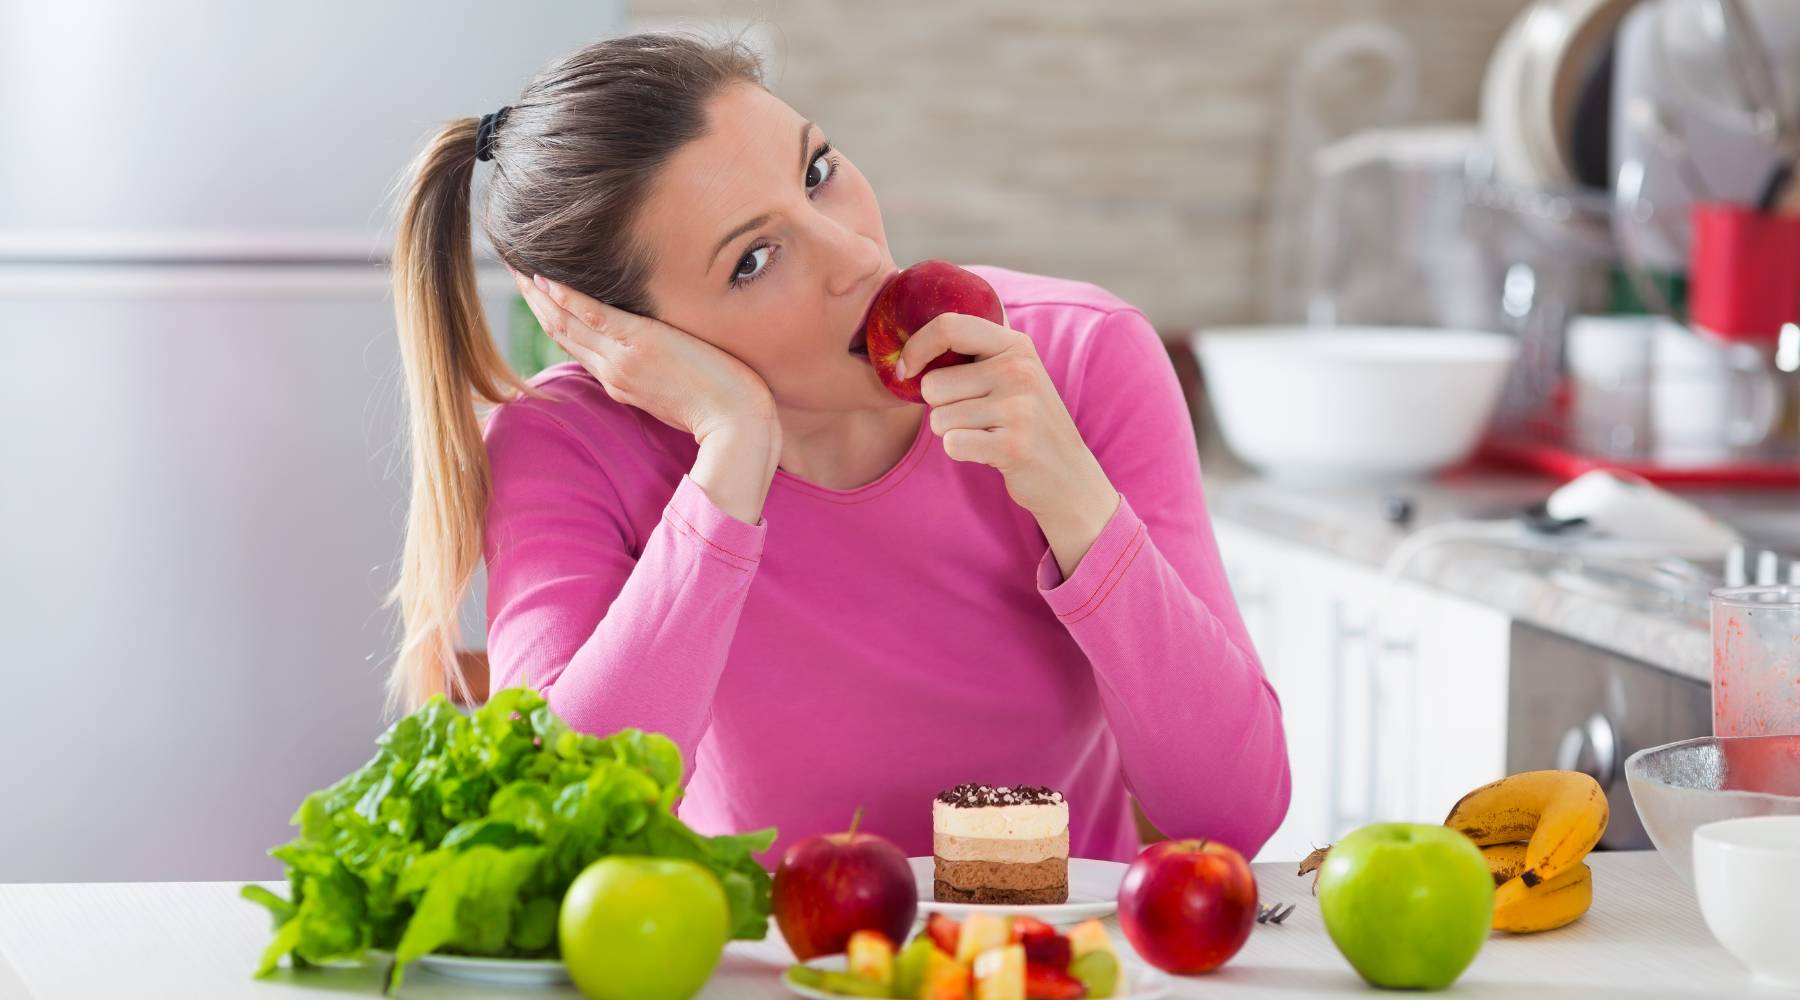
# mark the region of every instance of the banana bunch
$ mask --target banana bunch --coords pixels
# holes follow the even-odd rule
[[[1497,930],[1519,933],[1548,930],[1568,924],[1586,912],[1592,902],[1592,873],[1582,859],[1594,848],[1606,828],[1610,812],[1604,792],[1593,778],[1578,771],[1544,770],[1511,775],[1470,792],[1454,806],[1444,824],[1463,833],[1481,847],[1497,885],[1493,925]]]

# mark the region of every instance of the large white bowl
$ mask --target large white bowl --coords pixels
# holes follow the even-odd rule
[[[1683,880],[1694,885],[1693,843],[1695,829],[1714,822],[1746,817],[1800,815],[1800,734],[1747,737],[1702,737],[1639,750],[1626,760],[1625,772],[1632,799],[1643,826],[1663,857]]]
[[[1226,442],[1237,455],[1269,476],[1304,483],[1392,481],[1423,477],[1465,459],[1473,449],[1491,417],[1518,349],[1517,341],[1503,334],[1430,328],[1374,327],[1292,327],[1268,326],[1201,330],[1190,340],[1205,369],[1207,390]]]
[[[1800,989],[1800,947],[1796,947],[1796,930],[1800,928],[1800,816],[1762,816],[1713,822],[1695,829],[1693,836],[1695,887],[1702,915],[1717,940],[1759,977],[1788,989]]]

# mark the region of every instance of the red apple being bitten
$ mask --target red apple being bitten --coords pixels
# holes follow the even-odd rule
[[[942,260],[926,260],[895,273],[877,293],[865,322],[864,330],[869,358],[883,384],[897,397],[915,403],[924,402],[918,383],[926,371],[975,360],[970,356],[947,350],[903,380],[894,372],[904,344],[933,318],[948,312],[980,317],[998,324],[1004,324],[1004,310],[996,291],[979,275]]]
[[[1206,839],[1167,840],[1147,847],[1127,869],[1117,897],[1119,925],[1133,948],[1149,963],[1173,974],[1209,973],[1229,960],[1243,945],[1250,934],[1257,909],[1257,889],[1251,869],[1240,853],[1226,845]]]
[[[860,809],[848,832],[817,835],[796,842],[785,852],[772,881],[772,908],[779,930],[799,960],[844,952],[852,932],[867,929],[883,932],[891,942],[904,942],[916,916],[919,892],[905,855],[891,842],[871,833],[857,831]]]

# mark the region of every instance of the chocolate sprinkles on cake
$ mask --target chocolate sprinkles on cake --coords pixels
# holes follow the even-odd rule
[[[983,784],[965,783],[939,793],[935,799],[957,807],[968,808],[1036,804],[1053,804],[1063,802],[1063,797],[1060,792],[1046,786],[992,786]]]

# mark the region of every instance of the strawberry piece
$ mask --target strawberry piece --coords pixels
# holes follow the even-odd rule
[[[1027,962],[1063,971],[1068,969],[1072,959],[1072,946],[1069,938],[1053,933],[1046,935],[1035,935],[1024,938],[1022,942]]]
[[[1081,1000],[1087,992],[1085,984],[1065,971],[1044,965],[1028,962],[1026,967],[1025,992],[1028,1000]]]
[[[1013,939],[1024,946],[1027,961],[1065,971],[1071,962],[1073,951],[1071,940],[1057,932],[1052,926],[1040,920],[1026,916],[1017,916],[1012,919]]]
[[[1012,920],[1012,933],[1015,941],[1024,942],[1027,938],[1048,935],[1055,936],[1057,933],[1051,925],[1030,916],[1014,916]]]
[[[961,925],[955,920],[941,913],[934,912],[929,915],[926,925],[925,931],[939,949],[952,957],[956,954]]]

